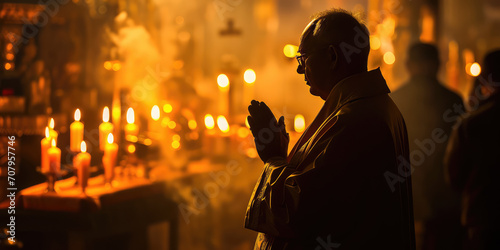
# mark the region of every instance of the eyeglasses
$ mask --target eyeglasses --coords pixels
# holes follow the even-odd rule
[[[305,65],[305,61],[307,56],[306,57],[306,53],[303,53],[299,51],[297,53],[301,54],[296,56],[295,56],[297,60],[300,67],[303,67]],[[330,44],[329,46],[319,49],[316,50],[311,53],[309,54],[311,54],[321,51],[321,50],[329,48]]]

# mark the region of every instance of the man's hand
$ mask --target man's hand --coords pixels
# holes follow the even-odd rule
[[[273,113],[265,103],[252,100],[251,104],[248,108],[250,114],[247,118],[254,138],[257,151],[261,160],[265,162],[273,157],[281,157],[286,158],[288,149],[289,137],[285,127],[283,115],[280,118],[278,123]]]

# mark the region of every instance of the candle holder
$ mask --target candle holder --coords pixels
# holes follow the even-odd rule
[[[58,176],[58,174],[53,172],[47,172],[45,173],[44,173],[47,179],[47,190],[44,192],[49,193],[56,193],[55,189],[54,188],[56,179]]]

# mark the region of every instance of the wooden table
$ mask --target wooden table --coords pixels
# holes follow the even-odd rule
[[[74,185],[76,179],[74,177],[56,182],[55,188],[57,193],[45,193],[47,185],[44,183],[30,187],[19,192],[16,204],[16,239],[21,240],[24,245],[23,249],[148,249],[148,227],[163,222],[168,222],[170,226],[165,236],[169,249],[178,249],[178,206],[165,195],[164,183],[160,182],[154,183],[145,179],[131,179],[114,181],[111,188],[104,185],[102,175],[90,179],[86,194],[82,194],[78,187]],[[0,212],[0,222],[5,226],[8,222],[8,215],[5,205]]]

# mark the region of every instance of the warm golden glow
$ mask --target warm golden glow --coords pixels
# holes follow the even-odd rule
[[[386,64],[390,65],[394,64],[395,60],[395,57],[393,53],[389,51],[387,52],[383,55],[383,59]]]
[[[209,129],[213,129],[215,126],[215,124],[213,116],[209,114],[208,114],[206,115],[205,116],[205,120],[204,118],[206,128]]]
[[[254,70],[252,69],[247,69],[244,73],[244,81],[249,84],[253,84],[256,80],[256,74]]]
[[[6,46],[6,50],[9,51],[13,49],[13,44],[12,43],[8,43]]]
[[[181,60],[175,60],[173,63],[173,68],[177,70],[179,70],[183,68],[184,64],[185,63]]]
[[[254,148],[248,148],[246,151],[246,155],[251,158],[256,158],[258,157],[258,153],[256,149]]]
[[[127,113],[127,117],[126,117],[128,125],[129,124],[133,124],[135,121],[135,116],[133,108],[129,107],[131,108],[128,108]]]
[[[49,128],[53,130],[55,125],[54,119],[52,118],[51,117],[49,124]]]
[[[220,90],[226,90],[229,86],[229,78],[224,74],[220,74],[217,78],[217,82]]]
[[[165,104],[163,107],[163,111],[166,113],[171,113],[173,109],[172,105],[170,104]]]
[[[12,64],[10,63],[5,63],[4,68],[6,69],[4,70],[8,70],[12,69]]]
[[[238,127],[237,133],[238,137],[242,138],[246,138],[249,134],[250,132],[248,128],[244,127],[240,127],[239,129]]]
[[[167,117],[164,117],[161,122],[161,126],[163,127],[167,127],[168,126],[168,122],[171,120]]]
[[[172,121],[169,121],[167,126],[171,129],[174,129],[176,126],[176,122],[171,120]]]
[[[172,145],[172,148],[177,149],[180,147],[180,142],[178,141],[173,141],[171,145]]]
[[[55,139],[52,139],[51,141],[51,145],[52,147],[56,147],[56,143]]]
[[[103,122],[109,122],[110,115],[109,113],[109,109],[106,105],[103,110]]]
[[[158,106],[159,105],[154,105],[152,108],[151,112],[151,116],[154,121],[158,121],[160,118],[160,110]]]
[[[305,129],[305,119],[303,115],[299,114],[297,114],[294,119],[294,130],[299,133],[303,132]]]
[[[474,77],[478,76],[481,72],[481,68],[479,64],[476,62],[474,62],[470,67],[469,72],[470,70],[470,75],[474,76]]]
[[[289,58],[293,58],[297,55],[298,47],[294,45],[288,44],[286,44],[283,49],[283,52],[285,56]]]
[[[104,68],[107,70],[111,70],[113,65],[110,61],[106,61],[105,63],[104,61]]]
[[[8,61],[12,61],[14,58],[14,54],[12,53],[8,53],[6,54],[6,58]]]
[[[220,114],[217,118],[217,125],[222,132],[225,133],[229,132],[230,128],[228,123],[225,117],[221,115]]]
[[[381,47],[381,43],[380,39],[376,36],[370,36],[370,46],[372,50],[377,50]]]
[[[144,144],[144,145],[148,146],[152,145],[152,140],[148,138],[146,138],[146,140],[145,138],[143,142]]]
[[[113,71],[117,71],[121,69],[121,64],[119,63],[114,63],[112,67]]]
[[[81,144],[81,152],[86,152],[87,151],[87,147],[85,141],[82,141]]]
[[[50,134],[49,127],[46,127],[45,132],[45,137],[48,138],[50,137]]]
[[[197,127],[197,122],[194,120],[189,120],[188,125],[188,127],[192,130],[196,129]]]
[[[112,133],[109,133],[108,136],[107,140],[108,144],[112,144],[114,141],[114,137]]]
[[[81,117],[81,113],[79,109],[76,109],[75,114],[74,112],[74,117],[75,121],[80,121]]]
[[[132,154],[133,153],[137,150],[136,149],[135,145],[132,144],[128,145],[127,150],[127,151]]]
[[[172,136],[172,140],[175,141],[180,141],[180,135],[176,134]]]

